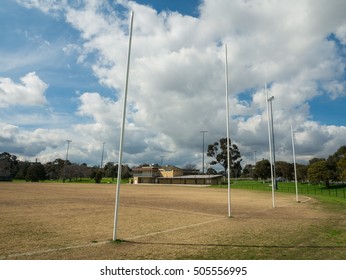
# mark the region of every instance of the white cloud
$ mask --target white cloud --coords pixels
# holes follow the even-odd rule
[[[341,42],[345,45],[346,43],[346,23],[344,23],[344,24],[337,28],[336,33],[337,36]]]
[[[15,83],[12,79],[4,77],[0,77],[0,107],[6,107],[15,105],[28,106],[41,106],[46,104],[47,102],[45,95],[45,92],[48,87],[48,85],[37,76],[35,72],[31,72],[20,78],[21,83]]]
[[[20,155],[31,158],[31,159],[37,157],[41,153],[45,151],[50,148],[55,149],[60,146],[66,134],[64,130],[56,129],[36,129],[32,131],[26,130],[21,129],[20,127],[4,123],[0,123],[0,150],[4,151],[8,151],[15,154]],[[46,161],[49,158],[45,157]]]
[[[21,0],[17,0],[15,1],[27,8],[35,8],[39,9],[45,13],[47,13],[57,15],[58,10],[59,11],[68,5],[67,0]]]
[[[336,99],[340,97],[345,97],[346,95],[346,83],[343,81],[332,80],[328,82],[327,82],[324,87],[326,91],[330,93],[332,99]]]
[[[84,5],[64,7],[66,21],[79,31],[83,42],[82,46],[68,45],[65,51],[78,50],[80,61],[87,61],[101,84],[114,89],[117,95],[114,100],[102,97],[100,93],[85,93],[80,96],[77,116],[88,118],[88,122],[81,123],[73,128],[80,142],[79,150],[97,157],[102,142],[106,141],[109,159],[116,157],[121,114],[121,104],[120,99],[124,86],[128,37],[128,19],[123,17],[131,10],[135,11],[133,45],[131,63],[129,97],[128,128],[126,132],[125,162],[158,162],[161,155],[169,162],[183,165],[188,162],[200,163],[201,138],[200,130],[209,130],[205,143],[211,143],[225,136],[224,49],[222,45],[227,43],[229,50],[229,82],[231,97],[231,134],[245,156],[244,162],[253,160],[253,151],[257,150],[257,158],[267,157],[267,133],[265,97],[263,90],[264,83],[268,82],[271,94],[275,96],[273,105],[278,159],[291,159],[290,134],[290,124],[297,128],[297,151],[304,160],[316,155],[326,156],[332,153],[345,142],[345,127],[325,126],[311,119],[309,102],[317,96],[328,96],[334,99],[345,96],[345,58],[338,51],[338,45],[327,38],[333,33],[341,43],[345,42],[345,1],[308,0],[300,1],[253,1],[203,0],[200,7],[200,16],[196,18],[168,12],[159,13],[149,7],[130,1],[116,1],[113,13],[107,1],[82,1]],[[45,3],[53,5],[39,6],[40,1],[26,1],[26,5],[35,6],[46,12],[59,8],[55,1]],[[122,10],[117,10],[118,5],[123,5]]]

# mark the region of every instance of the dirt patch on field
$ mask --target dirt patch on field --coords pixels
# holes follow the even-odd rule
[[[116,235],[124,242],[118,243],[110,242],[113,232],[115,185],[38,183],[0,183],[0,235],[1,239],[0,254],[1,259],[346,259],[345,209],[334,211],[328,210],[319,202],[308,197],[301,197],[302,203],[296,203],[293,195],[278,193],[275,200],[276,208],[272,208],[271,193],[260,191],[232,190],[232,218],[227,218],[227,190],[184,186],[126,185],[121,187],[118,230]]]

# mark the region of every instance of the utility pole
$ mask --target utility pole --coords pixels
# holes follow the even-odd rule
[[[103,164],[104,150],[105,143],[104,141],[103,144],[103,145],[101,157],[101,163],[100,167],[102,170]]]
[[[70,143],[73,141],[71,140],[66,140],[67,144],[67,148],[65,162],[64,173],[63,182],[65,182],[66,176],[66,171],[67,165],[68,155]]]
[[[67,162],[68,158],[69,146],[72,141],[73,140],[66,140],[67,144],[67,148],[66,157],[65,161]]]
[[[205,133],[209,132],[205,130],[199,132],[202,133],[203,138],[202,143],[203,143],[202,146],[202,174],[206,173],[204,171],[204,144],[205,146],[204,141],[204,139]]]

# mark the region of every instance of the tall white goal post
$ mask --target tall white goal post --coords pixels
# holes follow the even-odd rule
[[[117,237],[118,212],[119,208],[120,188],[122,169],[122,162],[123,146],[125,126],[126,112],[127,99],[128,87],[129,74],[130,62],[131,49],[133,24],[134,12],[131,12],[130,30],[129,35],[128,55],[127,60],[127,64],[126,77],[124,93],[123,99],[123,103],[122,122],[120,138],[119,151],[118,170],[117,181],[115,201],[114,219],[113,240],[114,241],[116,241]]]

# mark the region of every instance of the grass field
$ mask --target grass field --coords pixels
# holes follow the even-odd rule
[[[346,204],[342,200],[335,203],[319,200],[311,196],[301,195],[301,203],[296,203],[294,194],[280,192],[276,193],[276,208],[272,208],[271,193],[257,190],[232,189],[232,218],[227,218],[227,189],[190,186],[134,185],[122,185],[121,192],[118,231],[118,237],[123,242],[115,243],[111,242],[113,230],[115,185],[111,184],[13,183],[2,182],[0,186],[0,259],[324,259],[346,259]]]

